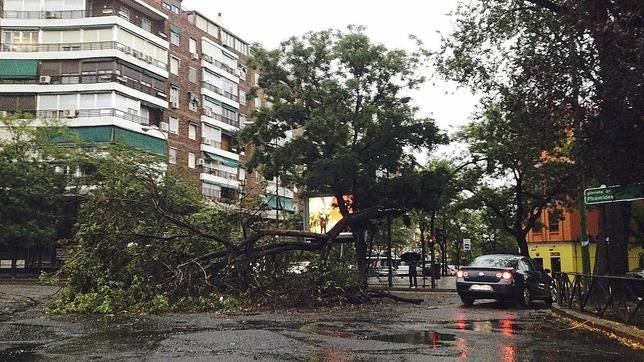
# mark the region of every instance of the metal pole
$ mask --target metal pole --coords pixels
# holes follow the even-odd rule
[[[431,288],[434,289],[436,285],[435,280],[435,274],[434,270],[435,260],[435,212],[436,211],[432,210],[430,225],[432,239],[433,241],[430,246],[430,260],[431,258],[430,266],[431,284]]]
[[[582,190],[582,196],[580,197],[579,208],[580,215],[581,243],[582,265],[582,270],[583,274],[590,275],[590,264],[589,243],[589,239],[587,231],[587,217],[586,208]]]
[[[422,270],[423,288],[427,287],[426,286],[426,278],[425,274],[426,266],[426,244],[424,232],[425,231],[424,218],[425,217],[421,216],[420,219],[421,242],[422,258]]]
[[[393,288],[393,278],[392,261],[391,248],[392,250],[391,228],[391,219],[389,215],[387,215],[387,246],[388,250],[387,254],[388,268],[388,284],[389,288]]]

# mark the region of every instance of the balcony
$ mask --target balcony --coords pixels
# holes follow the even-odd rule
[[[100,42],[66,43],[34,44],[15,44],[9,43],[0,45],[0,52],[25,52],[29,53],[38,52],[68,52],[85,51],[108,50],[118,50],[126,54],[131,55],[145,62],[153,65],[163,70],[167,70],[167,64],[148,56],[117,41],[102,41]]]
[[[122,76],[117,73],[96,73],[69,74],[58,76],[40,76],[40,79],[0,79],[0,84],[33,84],[50,85],[73,84],[80,84],[115,83],[119,83],[133,89],[158,98],[165,100],[167,97],[164,89],[157,89],[130,78]]]
[[[223,96],[236,102],[240,101],[238,96],[231,93],[220,88],[205,81],[203,81],[202,84],[203,88],[204,88],[215,93]]]
[[[216,168],[211,165],[207,164],[203,166],[203,173],[215,176],[229,180],[237,181],[237,174],[224,171]]]
[[[55,10],[33,11],[15,11],[7,10],[2,13],[2,18],[10,20],[62,20],[71,19],[94,18],[113,16],[119,16],[118,9],[102,8],[95,8],[86,10]],[[133,2],[129,5],[133,8],[137,9],[154,21],[150,28],[146,29],[140,22],[138,23],[132,20],[140,18],[137,13],[132,18],[121,16],[118,17],[123,19],[129,23],[154,35],[158,35],[166,38],[165,32],[163,34],[164,23],[167,18],[163,13],[144,3],[139,3],[142,4],[137,6],[138,2]]]
[[[206,62],[211,64],[218,68],[219,68],[230,74],[239,76],[237,70],[224,63],[219,61],[215,59],[211,56],[204,54],[203,53],[202,57]]]
[[[70,120],[82,118],[96,119],[101,118],[111,117],[133,122],[140,125],[149,125],[149,118],[146,118],[117,109],[113,108],[103,108],[101,109],[95,109],[65,110],[40,110],[36,112],[37,118],[41,119],[56,120]],[[32,114],[35,112],[26,112]]]
[[[229,125],[238,128],[240,128],[240,124],[238,120],[232,119],[224,116],[215,112],[211,109],[207,107],[204,107],[204,112],[207,117],[211,118]]]
[[[83,18],[91,16],[90,12],[85,10],[69,10],[65,11],[3,11],[3,18],[8,19],[18,19],[22,20],[27,19],[76,19]]]

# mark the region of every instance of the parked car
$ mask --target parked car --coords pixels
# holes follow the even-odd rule
[[[451,276],[452,276],[456,275],[457,269],[455,265],[447,265],[447,274]]]
[[[409,266],[406,262],[401,262],[398,266],[398,267],[394,269],[393,273],[397,276],[408,276],[409,274]],[[422,266],[418,265],[416,266],[417,276],[421,276],[422,274]]]
[[[534,300],[540,299],[545,301],[547,305],[551,305],[553,301],[552,291],[553,281],[549,274],[550,270],[540,270],[535,267],[535,263],[532,259],[519,255],[497,254],[477,257],[468,266],[462,267],[457,271],[456,289],[463,303],[467,306],[471,305],[478,299],[514,300],[520,302],[524,307],[528,308]]]

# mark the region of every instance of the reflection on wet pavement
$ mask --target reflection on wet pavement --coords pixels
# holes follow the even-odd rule
[[[417,344],[430,345],[434,347],[444,346],[448,342],[455,341],[455,335],[451,334],[439,333],[435,331],[412,331],[404,333],[383,335],[379,335],[369,338],[369,339],[387,342]]]

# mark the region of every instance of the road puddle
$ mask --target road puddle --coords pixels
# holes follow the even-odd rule
[[[379,335],[368,338],[368,339],[387,342],[413,344],[430,345],[434,347],[438,347],[446,345],[456,340],[456,336],[452,334],[439,333],[435,331],[409,331],[409,332],[385,335]]]

